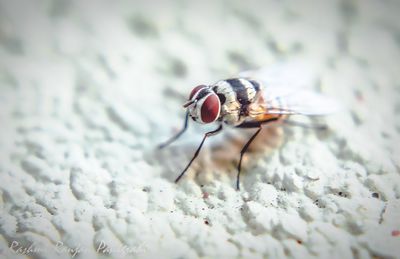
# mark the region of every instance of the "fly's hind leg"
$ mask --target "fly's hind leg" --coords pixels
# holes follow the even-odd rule
[[[282,122],[284,125],[293,126],[301,127],[307,129],[313,130],[324,131],[328,129],[329,128],[325,125],[319,124],[307,124],[300,122],[293,121],[287,120],[282,120]]]

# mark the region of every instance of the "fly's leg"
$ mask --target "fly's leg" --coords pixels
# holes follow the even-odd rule
[[[236,186],[237,190],[240,190],[240,177],[241,167],[243,156],[247,150],[249,146],[259,133],[260,132],[262,128],[261,125],[259,125],[257,130],[248,141],[242,149],[240,153],[240,157],[237,169],[238,173],[237,172]]]
[[[216,135],[217,134],[223,129],[222,124],[216,129],[216,130],[208,132],[205,134],[201,142],[194,155],[188,164],[178,177],[176,178],[175,182],[176,184],[185,173],[195,159],[198,155],[206,138],[210,136]]]
[[[186,112],[184,124],[183,128],[175,135],[165,142],[159,145],[158,148],[161,149],[167,146],[180,137],[186,130],[188,126],[189,112]]]
[[[276,121],[280,121],[284,124],[291,126],[297,126],[302,127],[308,129],[322,130],[326,130],[328,126],[322,125],[311,125],[305,124],[298,122],[285,120],[281,119],[281,116],[273,118],[272,118],[262,121],[251,121],[243,123],[235,127],[240,128],[258,128],[258,129],[252,136],[241,150],[240,155],[239,163],[237,168],[238,174],[237,172],[237,177],[236,186],[237,190],[240,190],[240,176],[242,159],[245,153],[252,142],[256,137],[262,129],[262,125],[264,125],[270,122]]]
[[[238,173],[237,174],[236,186],[237,190],[240,190],[240,176],[242,159],[249,146],[259,133],[262,129],[262,125],[264,125],[271,122],[277,121],[281,118],[280,117],[279,115],[278,117],[270,118],[263,121],[251,121],[245,122],[235,127],[240,128],[258,128],[258,129],[252,136],[241,150],[240,155],[239,163],[237,169]]]
[[[325,125],[315,124],[311,124],[311,125],[299,122],[287,120],[282,120],[282,123],[289,126],[296,126],[301,127],[307,129],[323,131],[327,130],[329,128]]]

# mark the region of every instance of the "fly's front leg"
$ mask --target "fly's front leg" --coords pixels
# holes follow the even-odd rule
[[[185,117],[184,125],[182,129],[175,135],[171,138],[165,142],[159,145],[158,148],[161,149],[167,146],[180,137],[186,130],[188,126],[189,113],[187,110]]]
[[[175,182],[176,184],[185,173],[195,159],[198,155],[206,138],[210,136],[212,136],[218,134],[223,128],[222,123],[216,130],[208,132],[205,134],[201,142],[194,155],[188,164],[179,176],[176,178]]]

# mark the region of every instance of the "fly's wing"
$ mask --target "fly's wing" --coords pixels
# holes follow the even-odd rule
[[[279,89],[278,93],[274,91],[275,87],[270,89],[266,89],[262,94],[263,101],[259,103],[258,111],[255,111],[255,115],[259,115],[261,111],[268,114],[291,114],[314,115],[325,115],[337,112],[341,109],[341,105],[334,99],[324,95],[304,89],[298,89],[295,91],[291,91],[288,94],[289,88],[282,96],[283,89]]]
[[[251,78],[256,80],[263,84],[267,88],[280,88],[275,90],[276,94],[280,95],[300,89],[310,89],[310,87],[314,85],[317,80],[316,74],[312,72],[311,66],[299,61],[293,61],[289,63],[282,63],[264,67],[256,70],[252,70],[246,71],[239,73],[239,77]],[[279,92],[277,91],[282,90]]]
[[[291,63],[274,65],[275,66],[240,73],[239,76],[255,79],[263,84],[263,90],[258,102],[250,108],[250,116],[255,117],[264,114],[292,114],[315,115],[323,115],[336,112],[342,108],[340,104],[334,99],[312,91],[311,87],[315,84],[317,77],[311,71],[308,66],[298,62]]]

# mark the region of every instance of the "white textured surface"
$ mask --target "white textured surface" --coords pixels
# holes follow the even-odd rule
[[[180,1],[166,4],[95,1],[4,1],[0,1],[0,121],[0,205],[0,252],[2,257],[24,257],[24,253],[38,258],[74,257],[89,258],[99,256],[127,257],[135,255],[150,259],[157,255],[164,258],[229,257],[326,257],[337,258],[400,257],[400,185],[400,119],[400,25],[398,17],[400,6],[397,1],[257,1],[230,3],[185,4]],[[182,125],[181,103],[194,85],[213,82],[242,70],[292,59],[299,59],[313,66],[317,77],[315,84],[322,91],[342,101],[350,109],[325,120],[331,129],[327,135],[294,128],[266,133],[263,142],[246,157],[241,192],[234,191],[235,167],[243,141],[233,130],[206,143],[199,160],[177,186],[172,181],[187,163],[207,128],[191,125],[190,131],[171,147],[161,152],[154,148]],[[282,142],[281,148],[266,149],[261,146],[278,146]]]

